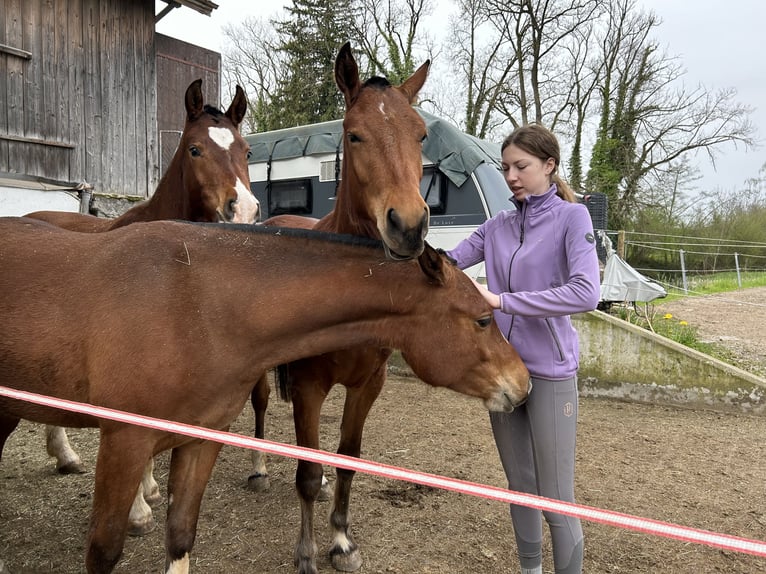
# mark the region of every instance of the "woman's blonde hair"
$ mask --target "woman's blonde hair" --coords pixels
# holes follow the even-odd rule
[[[545,162],[550,158],[554,159],[555,166],[551,176],[551,182],[556,184],[557,194],[566,201],[576,203],[576,198],[570,187],[558,174],[558,169],[560,162],[560,148],[557,138],[550,130],[539,124],[528,124],[517,128],[504,140],[501,146],[501,152],[510,145],[514,145],[525,152],[538,158]]]

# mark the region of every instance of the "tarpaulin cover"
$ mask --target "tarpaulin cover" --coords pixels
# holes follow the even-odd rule
[[[648,302],[658,298],[666,297],[667,293],[663,287],[642,275],[612,251],[607,257],[601,285],[601,301],[614,302]]]
[[[481,163],[489,163],[500,167],[500,144],[478,139],[463,132],[452,123],[415,107],[417,111],[425,121],[428,135],[423,146],[423,154],[430,161],[439,166],[439,170],[447,176],[459,188]],[[315,154],[342,153],[342,119],[320,123],[248,135],[246,139],[251,147],[250,163],[255,163],[296,158]]]

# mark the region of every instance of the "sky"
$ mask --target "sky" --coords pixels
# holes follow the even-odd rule
[[[731,0],[723,3],[719,0],[636,0],[640,6],[655,13],[663,21],[655,30],[655,38],[668,55],[677,57],[685,71],[683,81],[689,91],[700,85],[712,91],[734,87],[737,91],[736,100],[754,109],[751,120],[756,129],[755,137],[760,147],[748,151],[741,146],[728,145],[720,148],[714,170],[706,153],[699,154],[693,160],[700,169],[704,179],[696,185],[704,189],[737,190],[746,179],[757,177],[760,169],[766,162],[766,66],[763,59],[766,54],[766,35],[763,28],[766,21],[766,0]],[[221,29],[228,23],[238,23],[247,16],[270,17],[280,11],[290,0],[214,0],[220,6],[208,17],[187,8],[174,9],[157,24],[157,32],[220,52],[225,41]],[[454,11],[454,5],[448,0],[437,0],[440,9],[428,21],[435,36],[445,27],[450,12]],[[157,13],[166,5],[156,0]]]

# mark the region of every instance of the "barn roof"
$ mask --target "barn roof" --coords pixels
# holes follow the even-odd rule
[[[166,14],[170,9],[182,6],[187,7],[205,15],[210,16],[214,9],[218,8],[218,4],[215,3],[208,0],[162,0],[168,5],[159,15],[158,20]]]

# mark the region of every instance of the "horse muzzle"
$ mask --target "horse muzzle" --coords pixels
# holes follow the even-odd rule
[[[527,384],[527,391],[519,398],[518,393],[514,393],[508,390],[503,390],[495,396],[489,399],[485,400],[485,405],[489,411],[507,412],[508,413],[513,412],[518,407],[526,403],[528,396],[532,389],[532,384],[531,379],[528,379]]]

